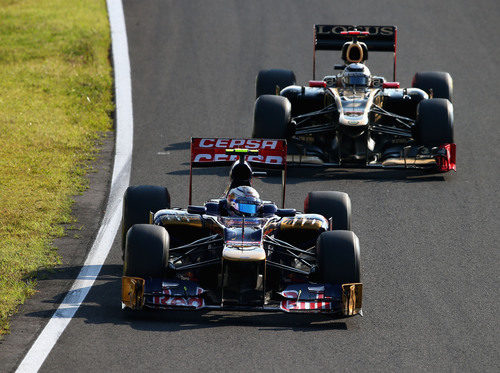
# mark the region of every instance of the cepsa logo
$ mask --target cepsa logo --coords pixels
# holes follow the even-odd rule
[[[203,148],[219,148],[223,149],[234,148],[257,149],[266,149],[273,150],[277,149],[279,142],[276,140],[247,139],[225,139],[221,138],[217,139],[213,138],[204,138],[200,139],[198,147]]]
[[[194,163],[209,162],[233,162],[238,159],[238,155],[214,154],[210,154],[196,154],[193,160]],[[251,163],[263,163],[273,165],[282,165],[284,162],[283,157],[279,156],[274,156],[270,155],[266,156],[260,155],[255,156],[249,156],[245,159]]]
[[[283,165],[285,161],[285,149],[283,140],[251,139],[237,139],[215,138],[202,138],[198,139],[193,139],[192,160],[194,163],[215,162],[233,162],[238,159],[238,155],[234,154],[226,154],[224,150],[238,148],[242,149],[259,150],[259,155],[249,155],[245,158],[248,162],[259,163],[263,163],[271,165]]]

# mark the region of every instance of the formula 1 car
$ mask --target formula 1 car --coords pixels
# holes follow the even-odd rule
[[[291,70],[274,69],[260,71],[256,80],[256,98],[253,131],[253,138],[283,138],[288,140],[289,149],[288,162],[294,163],[325,166],[414,168],[429,169],[444,172],[456,169],[456,147],[453,136],[453,111],[452,98],[453,84],[450,74],[443,72],[421,72],[414,76],[411,88],[401,88],[396,79],[396,65],[397,27],[391,26],[314,25],[313,78],[306,87],[297,85],[295,75]],[[365,62],[368,58],[368,51],[389,51],[394,53],[394,70],[392,82],[387,82],[383,76],[372,76]],[[340,50],[343,64],[335,65],[335,69],[342,70],[339,74],[325,76],[321,81],[316,81],[316,50]]]
[[[232,165],[228,190],[223,197],[210,200],[202,206],[189,205],[187,209],[171,208],[167,188],[155,186],[131,186],[125,192],[123,217],[124,259],[122,283],[122,306],[126,309],[177,309],[190,310],[213,309],[271,311],[307,313],[325,313],[341,317],[361,314],[362,286],[360,282],[359,239],[350,229],[351,209],[350,200],[347,194],[333,191],[311,192],[307,195],[303,213],[290,209],[279,208],[271,201],[263,201],[251,186],[255,173],[250,166],[282,170],[283,178],[283,208],[285,195],[286,161],[286,140],[192,138],[191,146],[191,163],[189,200],[192,200],[192,177],[194,168]]]

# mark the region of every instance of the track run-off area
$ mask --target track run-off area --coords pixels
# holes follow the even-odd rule
[[[449,71],[454,80],[455,139],[457,146],[457,173],[427,174],[417,171],[332,169],[324,170],[293,168],[288,173],[287,206],[301,210],[307,192],[317,190],[339,190],[350,194],[353,208],[353,231],[360,237],[365,317],[334,320],[324,316],[221,312],[161,312],[135,318],[124,317],[120,308],[121,247],[118,234],[92,287],[39,370],[43,371],[143,371],[147,370],[244,371],[499,371],[499,197],[499,132],[497,96],[500,29],[498,22],[500,7],[495,1],[414,1],[359,1],[347,4],[329,1],[208,1],[123,0],[131,68],[134,127],[130,184],[164,185],[169,189],[173,207],[187,207],[190,137],[251,137],[255,76],[261,68],[284,68],[294,70],[299,82],[306,83],[312,76],[312,24],[363,24],[398,25],[398,82],[408,87],[415,71]],[[226,170],[201,170],[194,178],[194,204],[222,194],[228,182]],[[367,64],[373,74],[391,77],[391,56],[371,54]],[[280,200],[280,179],[269,177],[255,184],[264,199]],[[340,62],[339,52],[320,54],[320,75],[333,72],[333,65]]]

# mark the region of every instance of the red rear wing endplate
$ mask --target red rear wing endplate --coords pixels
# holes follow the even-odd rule
[[[315,58],[316,50],[342,50],[342,46],[349,40],[342,32],[354,30],[355,27],[358,31],[370,33],[368,35],[364,35],[360,41],[366,44],[368,51],[385,51],[394,53],[394,64],[393,81],[396,81],[396,61],[397,39],[397,26],[375,26],[361,25],[357,26],[351,25],[314,25],[314,40],[313,63],[313,81],[315,78]]]
[[[238,159],[238,155],[234,154],[226,154],[226,149],[242,149],[259,150],[259,155],[248,155],[245,160],[253,166],[264,169],[273,169],[282,171],[282,186],[283,190],[282,203],[284,205],[285,198],[286,178],[286,163],[287,145],[286,140],[274,139],[244,139],[222,138],[191,138],[190,174],[189,189],[189,204],[192,203],[192,168],[231,166]]]

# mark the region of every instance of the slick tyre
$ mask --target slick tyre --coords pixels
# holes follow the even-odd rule
[[[280,93],[278,92],[287,87],[296,83],[296,78],[294,72],[289,70],[277,69],[272,69],[268,70],[261,70],[258,74],[256,78],[256,98],[258,98],[262,95],[275,95]]]
[[[291,105],[288,99],[281,96],[263,95],[256,100],[254,112],[254,123],[252,135],[253,138],[276,139],[285,139],[290,135],[291,121]]]
[[[424,100],[420,102],[417,108],[417,116],[415,124],[415,138],[418,144],[419,144],[429,147],[437,146],[448,143],[454,143],[453,124],[454,115],[453,114],[453,106],[449,100],[442,98]]]
[[[304,213],[313,213],[322,215],[327,219],[332,218],[332,230],[351,230],[351,201],[349,196],[347,193],[334,191],[316,191],[314,192],[309,192],[304,203]]]
[[[356,283],[360,281],[360,257],[359,238],[351,231],[329,231],[321,234],[318,238],[316,246],[317,260],[318,267],[321,280],[327,283],[334,284]]]
[[[164,187],[145,185],[139,186],[129,186],[126,191],[124,196],[123,205],[122,232],[122,250],[125,250],[125,240],[127,232],[134,224],[144,224],[149,222],[149,213],[170,207],[170,198],[168,190]]]
[[[446,72],[420,72],[415,74],[412,83],[412,87],[419,88],[430,94],[432,90],[432,98],[444,98],[452,101],[453,97],[453,82],[452,78],[450,74]]]
[[[128,231],[126,237],[125,251],[123,271],[123,276],[138,277],[145,279],[150,278],[161,278],[166,272],[169,254],[169,235],[165,228],[159,226],[148,224],[134,224]]]

